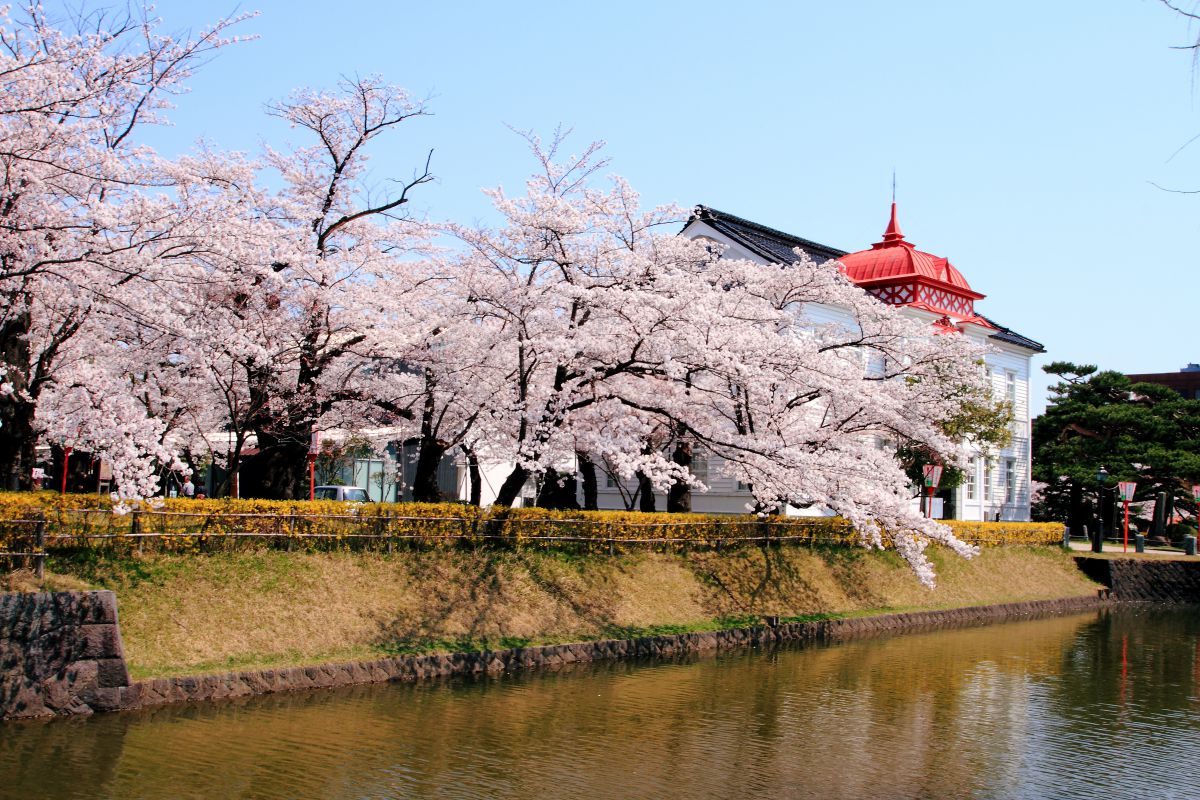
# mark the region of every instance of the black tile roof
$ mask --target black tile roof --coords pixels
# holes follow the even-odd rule
[[[684,227],[699,220],[770,262],[788,264],[794,261],[793,248],[800,247],[818,262],[839,258],[847,252],[780,231],[703,205],[697,205]],[[982,317],[998,329],[989,338],[1011,344],[1039,353],[1045,352],[1043,345],[995,322],[987,317]]]
[[[818,262],[839,258],[848,252],[807,240],[724,212],[698,204],[685,225],[700,220],[753,252],[774,263],[791,264],[795,259],[793,248],[800,247]]]
[[[1042,353],[1046,352],[1044,346],[1038,342],[1023,336],[1010,329],[1005,327],[986,317],[981,317],[997,328],[997,332],[990,335],[990,338],[1022,347],[1030,350],[1036,353]]]

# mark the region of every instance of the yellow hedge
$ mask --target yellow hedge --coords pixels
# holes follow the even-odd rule
[[[653,514],[622,511],[558,511],[536,508],[490,510],[457,503],[400,503],[368,504],[248,499],[160,499],[147,502],[131,513],[113,514],[111,501],[97,495],[61,495],[51,492],[0,494],[0,550],[13,548],[17,539],[33,533],[32,521],[44,515],[50,546],[82,545],[150,540],[178,550],[208,545],[232,534],[255,534],[258,541],[335,543],[341,547],[390,540],[390,545],[407,542],[430,547],[459,541],[478,542],[498,539],[517,544],[540,543],[608,547],[610,542],[662,546],[695,544],[717,546],[747,539],[809,544],[855,544],[859,537],[846,521],[838,518],[810,517],[771,517],[760,519],[749,515]],[[1062,525],[1049,523],[949,521],[958,538],[980,545],[1051,545],[1061,543]],[[128,536],[132,534],[173,534],[165,541],[153,536]]]
[[[805,543],[854,543],[858,537],[848,523],[838,518],[769,517],[761,519],[748,515],[723,515],[648,513],[624,511],[557,511],[538,508],[520,508],[492,514],[499,532],[520,542],[535,540],[576,540],[597,539],[654,544],[687,543],[721,544],[747,538]]]
[[[1011,522],[983,522],[950,520],[945,522],[959,539],[975,544],[986,545],[1026,545],[1030,546],[1053,545],[1060,545],[1063,540],[1064,525],[1059,523]]]

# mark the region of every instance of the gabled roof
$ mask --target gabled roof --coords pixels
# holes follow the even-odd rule
[[[699,220],[753,252],[773,263],[791,264],[795,261],[794,248],[799,247],[809,254],[815,261],[821,262],[842,257],[846,252],[755,223],[749,220],[698,204],[684,226]]]
[[[1042,353],[1046,352],[1044,346],[1038,342],[1023,336],[1005,327],[986,317],[981,315],[983,319],[997,329],[996,333],[991,334],[989,338],[1004,342],[1028,349],[1036,353]]]
[[[754,253],[772,263],[788,264],[794,262],[793,248],[800,247],[816,261],[839,260],[850,253],[796,236],[702,205],[696,205],[684,228],[696,221],[702,222]],[[1043,345],[995,322],[986,316],[976,314],[977,318],[996,329],[990,338],[1030,350],[1035,353],[1045,353]],[[960,281],[959,291],[973,292],[955,269],[953,274],[939,273],[946,284],[955,285]],[[893,220],[884,236],[886,241],[903,239],[893,213]],[[937,259],[950,269],[954,268],[944,259]],[[958,276],[958,281],[945,279]]]

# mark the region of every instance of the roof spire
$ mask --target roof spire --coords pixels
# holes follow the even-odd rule
[[[891,214],[889,223],[884,234],[883,243],[901,242],[904,238],[897,221],[897,206],[894,199],[891,205]]]

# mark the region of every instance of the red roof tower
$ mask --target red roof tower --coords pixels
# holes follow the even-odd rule
[[[964,277],[947,259],[918,250],[904,238],[897,221],[896,204],[892,203],[890,220],[882,240],[872,245],[870,249],[847,254],[839,259],[847,276],[854,282],[884,302],[921,309],[948,317],[956,323],[968,322],[988,328],[996,327],[974,312],[974,302],[986,297],[972,289]]]

